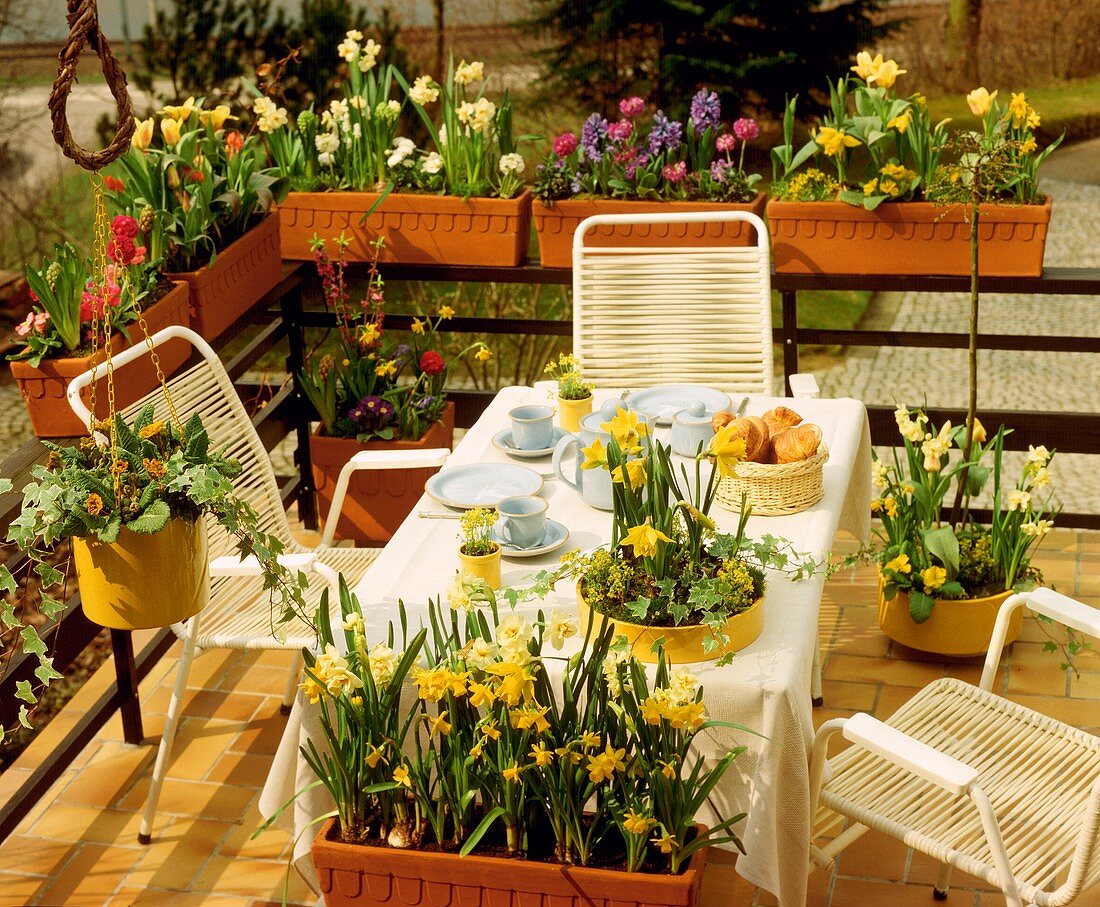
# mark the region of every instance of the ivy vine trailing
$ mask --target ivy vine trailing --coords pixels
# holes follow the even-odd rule
[[[67,573],[47,561],[57,544],[73,538],[95,539],[104,544],[116,543],[122,530],[149,535],[161,532],[173,518],[194,521],[210,514],[236,540],[240,557],[254,556],[261,566],[263,586],[281,612],[272,626],[284,625],[296,615],[306,617],[303,594],[307,581],[303,573],[293,573],[277,561],[284,543],[259,529],[257,512],[234,493],[233,480],[242,472],[239,462],[211,449],[211,441],[197,413],[183,427],[155,418],[152,404],[142,409],[131,427],[120,415],[94,427],[110,435],[113,443],[101,445],[90,437],[66,447],[43,441],[49,453],[47,463],[32,468],[32,480],[23,490],[23,509],[10,526],[7,540],[28,556],[27,580],[33,571],[41,586],[39,610],[50,621],[66,607],[50,590],[61,593]],[[38,658],[37,687],[28,680],[18,680],[16,695],[21,702],[17,720],[30,729],[29,715],[46,685],[61,677],[35,628],[20,619],[20,585],[7,567],[0,565],[0,633],[13,639],[11,650],[0,654],[7,664],[20,650]],[[14,490],[9,480],[0,478],[0,494]]]

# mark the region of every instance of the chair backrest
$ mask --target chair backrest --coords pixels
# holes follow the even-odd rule
[[[234,482],[236,494],[258,512],[260,529],[287,543],[293,541],[270,459],[218,355],[201,336],[187,328],[171,326],[152,335],[155,347],[175,338],[186,340],[201,356],[201,361],[168,380],[167,384],[177,414],[184,423],[195,413],[199,414],[214,446],[241,463],[242,473]],[[131,420],[145,406],[152,403],[157,419],[169,419],[168,405],[160,386],[122,411],[124,417]],[[81,390],[91,382],[91,372],[87,371],[73,379],[67,391],[70,406],[87,427],[92,415],[81,398]],[[236,540],[210,518],[208,522],[211,558],[236,551]],[[117,367],[141,355],[149,355],[147,346],[141,343],[112,358]]]
[[[750,212],[704,212],[683,214],[599,215],[581,221],[573,237],[573,348],[586,378],[598,386],[633,387],[679,382],[708,384],[733,393],[772,393],[773,378],[769,237],[761,219]],[[631,226],[689,224],[689,233],[700,235],[708,225],[740,220],[755,232],[755,241],[746,246],[686,247],[601,246],[592,234],[603,225]]]

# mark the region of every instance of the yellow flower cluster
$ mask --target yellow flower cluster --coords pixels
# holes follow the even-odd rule
[[[707,720],[703,701],[677,702],[673,697],[658,695],[659,691],[654,691],[654,695],[644,701],[642,708],[642,717],[648,724],[657,725],[663,720],[668,721],[674,730],[698,730]]]
[[[614,749],[611,744],[607,744],[604,751],[589,757],[587,767],[590,780],[594,783],[599,783],[612,779],[616,771],[623,771],[627,768],[624,759],[626,752],[625,748]]]
[[[894,59],[884,59],[881,53],[872,58],[869,52],[864,51],[857,54],[856,64],[850,68],[857,76],[865,81],[869,86],[873,84],[884,89],[889,89],[894,85],[899,75],[906,73]]]
[[[317,704],[323,691],[327,691],[330,696],[335,697],[363,688],[363,681],[349,669],[348,662],[333,645],[329,644],[317,658],[313,666],[305,676],[299,687],[306,695],[310,703]]]

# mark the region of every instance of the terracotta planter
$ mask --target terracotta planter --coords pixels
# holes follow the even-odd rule
[[[439,469],[360,471],[352,476],[342,509],[335,538],[351,539],[360,544],[374,546],[385,544],[411,511],[423,493],[425,481]],[[310,451],[319,512],[323,527],[341,469],[353,455],[364,450],[413,450],[452,447],[454,427],[454,404],[448,401],[441,421],[434,423],[419,441],[373,441],[361,443],[353,439],[335,438],[315,433],[310,438]]]
[[[379,199],[377,192],[291,192],[279,206],[282,256],[294,260],[312,260],[310,241],[314,235],[332,241],[343,233],[352,240],[346,253],[349,261],[370,261],[375,253],[371,244],[379,235],[386,240],[379,261],[413,264],[481,265],[512,267],[526,258],[530,229],[530,191],[526,190],[513,199],[485,198],[464,199],[454,196],[391,193],[363,223],[364,216]]]
[[[460,546],[458,554],[460,564],[463,572],[483,580],[492,589],[499,589],[501,585],[501,567],[502,549],[494,542],[494,549],[490,554],[477,556],[466,554]]]
[[[581,431],[580,421],[586,415],[592,412],[593,404],[593,396],[591,395],[582,399],[567,399],[557,395],[558,423],[562,429],[571,433],[577,434]]]
[[[168,626],[197,614],[209,600],[210,585],[207,526],[203,519],[193,522],[173,518],[159,534],[141,534],[122,528],[116,543],[105,544],[95,539],[73,538],[72,543],[73,556],[79,583],[82,609],[91,621],[109,628],[129,630]],[[156,594],[150,594],[149,582],[155,574]]]
[[[702,848],[693,855],[686,870],[678,875],[635,873],[493,857],[358,846],[334,840],[334,818],[326,821],[311,848],[326,907],[439,907],[495,907],[502,904],[511,907],[698,907],[708,848]]]
[[[631,644],[632,655],[640,661],[651,664],[657,663],[657,655],[652,648],[658,639],[664,639],[664,651],[669,662],[673,664],[695,663],[716,660],[723,655],[743,649],[755,641],[763,630],[765,610],[763,597],[754,602],[747,610],[728,619],[725,626],[725,632],[729,639],[728,643],[709,652],[704,649],[703,641],[712,632],[706,625],[685,625],[673,627],[650,626],[614,619],[590,608],[583,596],[578,583],[577,591],[579,624],[585,629],[593,620],[598,628],[605,619],[611,622],[616,636],[625,635]]]
[[[936,599],[929,619],[922,623],[916,623],[909,614],[909,595],[900,591],[891,601],[884,600],[880,584],[879,599],[879,626],[889,638],[909,648],[935,654],[956,657],[983,656],[988,649],[997,615],[1001,605],[1012,593],[1006,592],[982,598],[958,600]],[[1021,632],[1023,609],[1017,611],[1010,622],[1005,644],[1012,644]]]
[[[782,273],[906,275],[943,275],[964,276],[970,273],[970,225],[967,205],[946,206],[922,202],[884,203],[873,212],[841,202],[783,202],[769,201],[767,212],[775,271]],[[1051,213],[1050,197],[1041,205],[982,205],[979,221],[979,272],[982,276],[1037,277],[1042,274],[1046,236]]]
[[[532,202],[532,214],[539,243],[541,265],[548,267],[571,267],[573,238],[577,227],[585,218],[599,214],[632,214],[748,211],[763,218],[767,196],[761,193],[750,203],[666,202],[636,201],[613,199],[571,199],[557,200],[550,204],[537,200]],[[655,224],[636,227],[614,226],[600,227],[595,233],[599,245],[616,247],[623,246],[746,246],[755,241],[755,231],[744,223],[733,222],[726,224]]]
[[[213,265],[190,271],[167,274],[170,279],[186,282],[190,290],[191,327],[207,340],[214,340],[228,329],[263,296],[279,283],[282,269],[278,212],[273,212],[217,255]]]
[[[67,388],[71,380],[91,368],[91,354],[78,357],[44,359],[36,368],[23,361],[11,361],[11,371],[24,399],[36,436],[40,438],[64,438],[87,435],[87,430],[70,408],[66,398]],[[142,356],[118,370],[114,378],[116,407],[123,410],[157,386],[157,376],[150,357]],[[187,284],[177,283],[170,291],[145,311],[144,316],[150,335],[171,325],[190,326]],[[189,358],[192,348],[186,341],[173,340],[156,348],[163,372],[167,378]],[[107,416],[108,394],[106,377],[96,381],[97,413],[100,418]],[[146,336],[137,321],[126,326],[135,344],[144,344]],[[112,356],[129,346],[117,332],[112,339]],[[82,393],[85,404],[91,406],[91,386]],[[105,357],[101,351],[97,368],[103,365]]]

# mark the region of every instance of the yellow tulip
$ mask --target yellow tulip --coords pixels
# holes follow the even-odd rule
[[[843,153],[845,149],[859,146],[861,142],[858,138],[846,134],[843,130],[830,127],[823,127],[814,134],[814,141],[823,147],[826,156],[835,156]]]
[[[231,115],[230,107],[226,105],[219,105],[211,110],[202,110],[199,115],[201,124],[209,125],[216,131],[222,128],[227,120],[236,118]]]
[[[856,65],[850,68],[860,78],[869,82],[883,63],[883,56],[879,54],[872,58],[869,52],[862,51],[857,54],[856,61]]]
[[[160,111],[160,113],[170,118],[179,122],[184,122],[189,119],[195,108],[195,99],[192,95],[182,105],[174,106],[167,106]]]
[[[131,146],[141,151],[145,151],[151,145],[154,134],[155,123],[151,117],[144,120],[140,120],[136,123],[135,130],[131,139]]]
[[[173,146],[180,141],[181,133],[179,122],[171,118],[163,118],[160,123],[160,128],[166,144]]]
[[[998,93],[997,90],[991,93],[984,87],[979,87],[966,95],[966,101],[971,111],[975,116],[982,117],[988,113]]]
[[[874,83],[879,87],[886,89],[891,88],[895,83],[898,76],[908,71],[901,69],[895,60],[886,60],[879,65],[873,74],[866,78],[868,84]]]
[[[911,111],[907,109],[902,113],[888,121],[887,126],[888,129],[896,129],[900,134],[904,134],[912,123]]]

